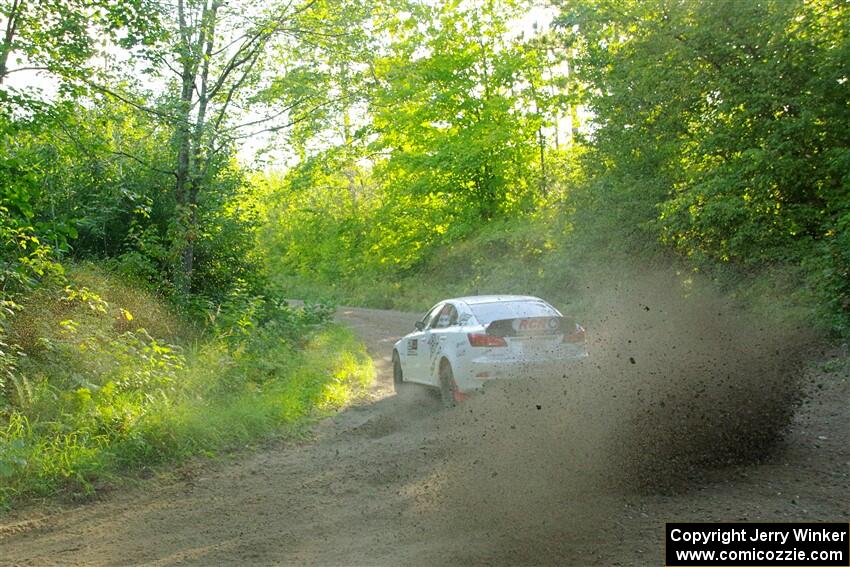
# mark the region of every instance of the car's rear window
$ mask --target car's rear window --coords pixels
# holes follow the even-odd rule
[[[478,321],[485,326],[496,320],[532,317],[545,317],[558,316],[557,312],[545,303],[538,301],[505,301],[499,302],[473,304],[469,306]]]

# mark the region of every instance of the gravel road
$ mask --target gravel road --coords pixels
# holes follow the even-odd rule
[[[389,356],[392,342],[412,328],[415,314],[341,307],[337,316],[366,342],[379,370],[376,382],[368,396],[341,413],[318,424],[308,439],[297,442],[277,440],[212,461],[200,460],[183,465],[175,473],[144,480],[87,504],[26,509],[0,519],[0,565],[192,565],[203,566],[226,565],[661,565],[663,561],[663,525],[665,521],[753,520],[850,520],[850,390],[846,379],[830,381],[802,408],[782,449],[762,463],[716,469],[673,491],[636,491],[586,487],[573,473],[560,476],[554,452],[535,444],[533,454],[502,446],[497,463],[477,450],[479,440],[495,427],[492,421],[460,418],[480,410],[475,404],[444,411],[430,393],[411,387],[399,397],[393,390]],[[546,404],[543,410],[511,427],[539,432],[544,425]],[[499,485],[486,480],[507,477],[511,482]],[[522,471],[523,481],[510,477],[512,470]],[[528,468],[528,456],[541,461]]]

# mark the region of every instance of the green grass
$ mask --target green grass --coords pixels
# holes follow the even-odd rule
[[[82,496],[93,493],[100,481],[120,478],[124,474],[197,455],[211,455],[270,435],[295,434],[309,418],[343,407],[369,384],[375,373],[365,349],[348,329],[325,322],[312,322],[302,313],[289,309],[281,319],[255,323],[235,337],[226,333],[202,333],[153,296],[117,284],[90,267],[73,279],[75,287],[85,280],[85,293],[43,290],[30,298],[12,336],[25,350],[13,377],[5,384],[0,402],[0,506],[9,507],[27,499],[57,495]],[[128,297],[136,313],[159,313],[155,336],[139,322],[154,322],[121,306]]]

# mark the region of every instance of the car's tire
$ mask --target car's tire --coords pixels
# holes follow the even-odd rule
[[[455,407],[457,395],[457,385],[454,379],[453,371],[451,365],[448,360],[444,359],[440,361],[439,374],[440,396],[441,405],[445,408]]]
[[[393,375],[393,379],[394,387],[396,392],[400,391],[404,384],[403,375],[403,370],[401,364],[399,355],[397,351],[393,351],[392,359]]]

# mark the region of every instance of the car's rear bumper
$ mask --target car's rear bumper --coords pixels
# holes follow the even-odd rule
[[[554,359],[541,360],[495,359],[470,361],[464,365],[462,372],[455,372],[455,378],[461,391],[472,391],[482,388],[487,383],[495,380],[516,379],[545,376],[564,376],[568,374],[570,365],[587,358],[587,352],[582,352],[569,357]]]

